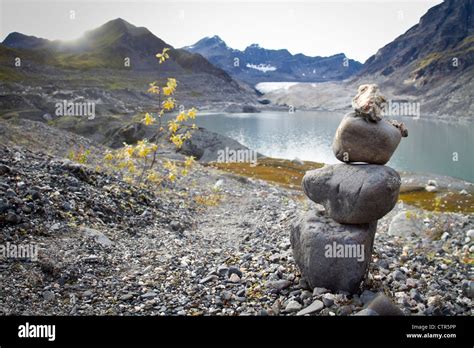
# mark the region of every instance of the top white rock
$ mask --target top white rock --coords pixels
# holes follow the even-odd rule
[[[353,98],[352,105],[357,115],[367,118],[372,121],[380,121],[382,118],[382,112],[386,102],[385,96],[380,95],[378,85],[374,84],[365,84],[359,86],[357,95]]]

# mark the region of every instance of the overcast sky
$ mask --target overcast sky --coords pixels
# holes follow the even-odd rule
[[[326,56],[338,53],[344,53],[349,57],[363,62],[380,48],[416,24],[421,16],[431,7],[441,2],[440,0],[417,0],[395,1],[378,0],[366,1],[328,1],[308,0],[304,1],[272,0],[248,1],[237,0],[191,1],[162,0],[146,1],[142,0],[132,1],[101,0],[89,1],[0,0],[0,40],[4,39],[9,33],[15,31],[30,35],[51,39],[72,39],[80,37],[84,31],[97,27],[109,20],[120,17],[137,26],[147,27],[156,35],[174,47],[180,47],[192,44],[206,36],[219,35],[230,47],[242,49],[255,42],[263,47],[275,49],[286,48],[292,53]],[[74,10],[74,18],[70,17]]]

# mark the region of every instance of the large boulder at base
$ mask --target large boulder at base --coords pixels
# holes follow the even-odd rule
[[[343,118],[336,132],[333,142],[332,148],[337,159],[343,162],[364,162],[374,164],[384,164],[388,162],[399,144],[402,137],[401,130],[388,121],[384,120],[377,122],[373,122],[359,116],[355,113],[351,112]]]
[[[311,288],[320,287],[336,291],[342,290],[353,293],[358,291],[367,271],[371,259],[373,243],[377,224],[376,220],[368,224],[354,225],[346,225],[340,224],[327,217],[324,211],[319,211],[312,209],[295,219],[291,227],[291,242],[294,259],[302,274]]]
[[[327,165],[322,168],[310,171],[305,174],[302,184],[305,193],[313,201],[321,204],[326,208],[328,215],[339,223],[354,224],[364,224],[380,219],[394,207],[397,201],[401,182],[399,174],[390,167],[385,166],[362,164],[353,165],[343,164]]]

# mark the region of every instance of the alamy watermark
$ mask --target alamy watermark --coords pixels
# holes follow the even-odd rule
[[[325,258],[356,258],[360,262],[365,261],[365,249],[363,244],[340,244],[334,241],[332,244],[325,244]]]
[[[387,116],[408,116],[418,118],[420,117],[420,102],[405,101],[389,100],[385,105],[382,111],[382,115]]]
[[[68,102],[66,99],[61,102],[57,102],[55,105],[56,110],[55,112],[56,116],[70,116],[87,117],[87,119],[92,120],[95,118],[95,103],[91,102]]]
[[[24,325],[19,325],[18,330],[18,338],[45,338],[49,341],[55,341],[56,333],[56,325],[45,325],[31,324],[27,321]]]
[[[36,244],[25,244],[19,245],[8,242],[5,244],[0,244],[0,256],[7,259],[17,259],[33,261],[38,261],[38,252]]]
[[[218,154],[217,161],[219,163],[249,163],[254,167],[257,163],[257,153],[255,150],[247,149],[240,149],[236,150],[226,147],[225,149],[221,149],[217,151],[217,156]]]

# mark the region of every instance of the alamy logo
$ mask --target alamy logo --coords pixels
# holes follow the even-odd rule
[[[257,152],[253,150],[249,149],[242,149],[236,150],[227,148],[221,149],[217,151],[217,156],[218,154],[217,161],[219,163],[250,163],[253,165],[257,165]]]
[[[26,324],[18,326],[18,338],[46,338],[50,341],[55,341],[55,325],[41,325],[29,324],[29,322],[24,323]]]
[[[95,119],[95,103],[91,102],[85,102],[79,103],[69,102],[66,100],[64,100],[55,104],[56,111],[55,112],[56,116],[73,116],[86,117],[90,120]]]
[[[332,244],[325,244],[325,258],[356,258],[360,262],[364,261],[364,257],[365,253],[363,244],[340,244],[334,241]]]
[[[410,116],[418,118],[420,117],[420,102],[400,101],[395,101],[389,100],[385,105],[382,111],[382,115],[387,116]]]
[[[37,261],[38,257],[38,252],[36,244],[29,244],[19,245],[8,242],[5,244],[0,244],[0,256],[9,259],[24,259],[32,261]]]

